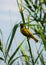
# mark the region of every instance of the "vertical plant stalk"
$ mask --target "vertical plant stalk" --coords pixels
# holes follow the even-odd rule
[[[25,25],[25,20],[23,12],[22,1],[22,0],[21,1],[21,5],[18,1],[18,0],[17,1],[18,6],[22,19],[22,20]]]
[[[33,55],[31,49],[30,43],[28,38],[27,37],[28,47],[29,45],[29,50],[31,57],[32,61],[32,65],[34,65],[34,60]]]

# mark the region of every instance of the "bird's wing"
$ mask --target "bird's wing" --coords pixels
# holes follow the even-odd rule
[[[30,38],[31,36],[32,38],[33,34],[28,28],[27,30],[27,34],[28,34]]]
[[[38,41],[38,39],[34,37],[33,33],[28,29],[26,28],[22,28],[21,31],[24,36],[34,39],[37,43]]]
[[[21,31],[23,34],[24,35],[28,37],[32,37],[30,36],[33,35],[30,31],[30,30],[26,28],[22,28]]]

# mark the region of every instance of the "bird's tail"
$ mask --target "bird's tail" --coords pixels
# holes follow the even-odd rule
[[[38,42],[38,39],[37,38],[33,36],[34,41]]]

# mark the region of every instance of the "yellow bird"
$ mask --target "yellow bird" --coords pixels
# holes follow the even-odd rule
[[[31,31],[27,28],[23,25],[25,24],[20,24],[20,30],[23,35],[29,38],[31,38],[35,40],[37,43],[38,41],[37,37],[36,39],[35,37]]]

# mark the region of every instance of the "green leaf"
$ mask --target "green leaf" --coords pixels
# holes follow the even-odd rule
[[[11,36],[11,31],[10,34],[8,38],[6,43],[5,50],[6,50],[9,40]]]
[[[38,59],[38,57],[39,59],[41,54],[43,50],[43,48],[40,53],[38,52],[37,51],[38,55],[38,56],[35,61],[34,64],[36,64],[36,63]]]
[[[3,45],[0,39],[0,49],[3,53]]]
[[[24,39],[17,48],[12,55],[8,61],[8,65],[9,64],[18,51],[22,45],[25,39]]]
[[[26,55],[26,57],[24,56],[24,60],[28,62],[29,59],[28,58],[26,53],[24,49],[21,47],[21,52],[23,54],[21,55]]]
[[[46,40],[43,33],[41,31],[41,37],[44,47],[45,51],[46,49]]]
[[[2,48],[0,46],[0,51],[3,52]]]
[[[7,49],[5,55],[6,53],[5,57],[5,61],[7,57],[11,46],[12,44],[12,42],[14,38],[16,31],[18,27],[18,24],[14,24],[16,25],[13,27],[11,34],[12,33],[10,41]]]
[[[9,65],[12,65],[18,58],[23,57],[31,57],[26,55],[22,55],[18,57],[17,57],[11,61]]]
[[[0,28],[0,33],[3,38],[2,30]]]
[[[24,49],[21,47],[21,51],[22,55],[26,55],[24,57],[24,61],[25,61],[27,65],[31,65],[29,63],[29,58],[26,53]]]
[[[28,0],[24,0],[26,3],[26,4],[30,5],[29,4]]]
[[[44,59],[42,53],[40,59],[42,65],[45,65]]]
[[[26,4],[26,7],[32,11],[33,13],[34,11],[31,5],[30,4],[34,5],[33,4],[33,2],[32,1],[24,0]],[[30,3],[29,4],[29,2],[30,2]]]
[[[5,60],[1,57],[0,56],[0,60],[4,61]]]

